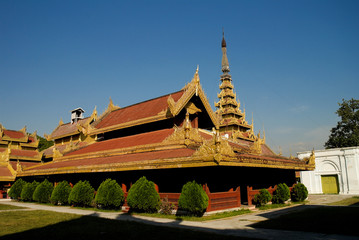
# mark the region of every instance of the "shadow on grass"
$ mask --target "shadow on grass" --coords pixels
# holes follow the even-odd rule
[[[354,203],[349,206],[353,207],[359,207],[359,202],[355,203]]]
[[[110,219],[100,218],[98,213],[96,212],[86,216],[80,216],[71,220],[61,222],[51,225],[12,234],[1,236],[1,239],[14,239],[18,240],[23,239],[49,239],[53,240],[76,239],[96,240],[103,239],[144,239],[148,240],[175,239],[230,239],[254,239],[252,238],[229,236],[225,230],[211,230],[198,227],[195,228],[177,227],[181,224],[182,220],[175,220],[169,223],[159,223],[138,218],[129,214],[118,214],[114,220]]]
[[[302,205],[294,207],[261,214],[259,215],[268,219],[251,225],[254,228],[260,228],[284,230],[312,232],[328,234],[334,234],[355,236],[359,236],[357,220],[359,215],[359,208],[351,206],[329,206],[307,205]]]

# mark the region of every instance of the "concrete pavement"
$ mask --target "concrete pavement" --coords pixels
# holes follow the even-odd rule
[[[291,231],[255,228],[251,227],[251,224],[273,218],[289,212],[302,210],[300,209],[313,207],[309,205],[303,205],[272,210],[260,211],[248,214],[223,219],[200,222],[176,220],[163,218],[156,218],[134,215],[130,215],[119,212],[102,212],[78,209],[65,206],[53,206],[31,203],[26,203],[7,200],[0,200],[0,203],[29,208],[35,210],[43,210],[92,216],[116,220],[140,222],[160,226],[167,226],[181,228],[192,229],[202,231],[212,232],[220,234],[263,239],[297,239],[301,240],[308,239],[341,239],[346,240],[353,239],[357,239],[357,237],[346,236],[342,235],[327,234],[307,232]],[[309,201],[313,200],[313,204],[320,204],[320,199],[325,198],[325,203],[338,201],[336,197],[325,197],[327,195],[309,196]]]

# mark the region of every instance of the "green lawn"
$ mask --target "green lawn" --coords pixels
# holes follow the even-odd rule
[[[333,206],[298,206],[295,211],[289,212],[278,217],[271,219],[269,215],[269,220],[257,223],[251,226],[256,228],[279,229],[286,230],[303,231],[324,233],[329,234],[338,234],[359,236],[357,220],[359,215],[359,208],[348,206],[343,207]],[[266,216],[265,212],[262,216]]]
[[[164,218],[176,220],[193,221],[207,221],[225,218],[251,213],[251,211],[247,209],[240,209],[242,210],[237,210],[225,212],[222,212],[210,215],[200,217],[192,216],[184,216],[168,215],[157,213],[134,213],[134,215],[138,215],[151,217]]]
[[[25,209],[22,207],[15,206],[3,204],[1,202],[0,207],[0,211],[2,210],[6,210],[21,209]]]
[[[327,205],[343,206],[359,206],[359,196],[353,196],[355,197],[345,199],[337,202],[330,203]]]
[[[175,228],[160,226],[155,226],[147,224],[127,221],[119,221],[87,216],[83,216],[45,211],[36,210],[32,211],[24,211],[0,212],[0,239],[39,239],[39,235],[43,239],[59,240],[70,239],[84,239],[88,240],[111,239],[144,239],[148,240],[175,239],[241,239],[249,239],[220,235],[201,231],[201,229],[193,230]]]

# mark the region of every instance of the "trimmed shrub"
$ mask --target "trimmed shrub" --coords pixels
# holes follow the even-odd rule
[[[168,215],[172,214],[173,210],[175,210],[175,206],[174,204],[169,202],[168,199],[168,197],[165,197],[165,198],[161,200],[160,210],[159,212],[163,214]]]
[[[33,194],[33,200],[40,203],[48,203],[50,202],[50,198],[53,190],[53,184],[46,179],[38,185],[35,190]]]
[[[38,182],[34,181],[31,183],[27,183],[23,186],[21,194],[21,200],[24,201],[33,201],[33,194],[36,188],[39,184]]]
[[[308,197],[308,193],[307,189],[304,184],[300,183],[298,183],[292,188],[291,195],[291,200],[295,202],[302,201],[303,201]]]
[[[97,193],[95,197],[95,202],[98,208],[114,209],[118,209],[119,208],[123,205],[124,201],[124,193],[122,189],[118,183],[114,180],[110,179],[106,179],[106,180],[102,182],[97,191]]]
[[[277,185],[277,189],[274,191],[272,201],[273,203],[282,204],[290,198],[290,190],[288,186],[284,183],[283,184],[279,184]]]
[[[68,199],[69,204],[82,207],[90,206],[94,197],[94,189],[88,181],[80,181],[74,185]]]
[[[182,188],[181,194],[179,200],[179,208],[188,212],[193,215],[198,216],[202,216],[206,209],[207,209],[209,202],[208,204],[209,199],[208,196],[201,186],[194,181],[192,182],[187,182]]]
[[[144,212],[157,212],[160,206],[160,198],[159,193],[158,193],[155,188],[155,184],[151,181],[147,181],[146,177],[142,177],[138,180],[137,180],[135,184],[133,184],[128,193],[127,200],[127,202],[131,209],[131,211]]]
[[[12,199],[20,200],[19,199],[21,198],[21,194],[23,186],[27,183],[27,182],[23,180],[21,178],[15,181],[15,182],[10,189],[10,190],[8,194]]]
[[[268,190],[266,189],[261,189],[259,192],[259,194],[256,194],[254,197],[254,202],[257,207],[262,206],[268,203],[272,198],[272,197]]]
[[[55,187],[51,195],[51,202],[55,205],[64,205],[68,204],[68,200],[70,193],[72,189],[70,185],[67,181],[62,181]]]

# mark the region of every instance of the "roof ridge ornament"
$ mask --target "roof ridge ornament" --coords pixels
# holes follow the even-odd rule
[[[228,74],[228,72],[230,72],[229,64],[228,59],[226,52],[226,42],[224,36],[224,32],[223,30],[223,35],[222,42],[221,47],[222,45],[222,71],[224,74]]]

